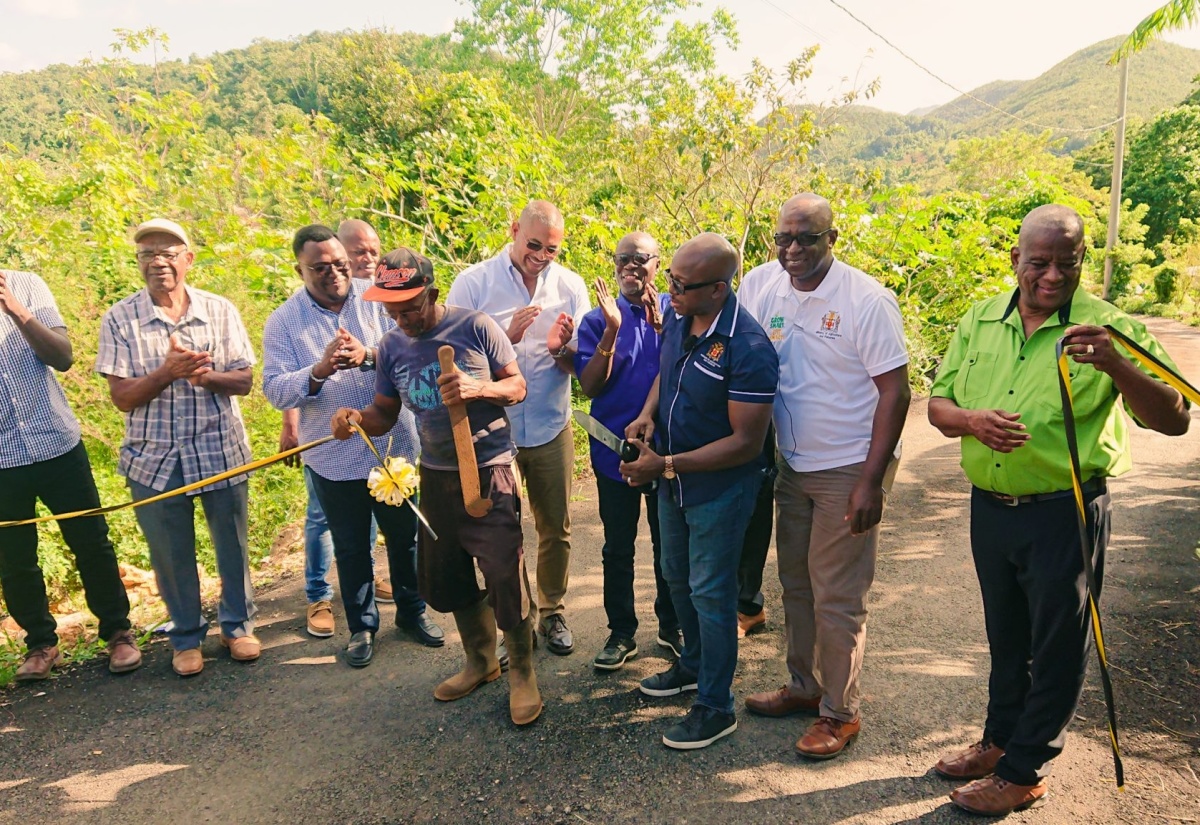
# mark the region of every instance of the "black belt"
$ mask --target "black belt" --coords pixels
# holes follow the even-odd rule
[[[1070,489],[1038,494],[1016,496],[975,488],[989,497],[1007,506],[1012,506],[1049,501],[1074,496],[1074,490]],[[1082,493],[1086,497],[1107,493],[1106,477],[1095,477],[1081,485]]]

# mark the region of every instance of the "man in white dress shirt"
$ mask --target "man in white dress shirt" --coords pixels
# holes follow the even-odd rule
[[[536,576],[539,617],[538,630],[545,638],[550,651],[561,656],[573,652],[573,639],[564,617],[570,549],[570,522],[568,508],[575,452],[570,425],[574,321],[592,308],[586,286],[581,276],[555,262],[565,233],[562,213],[552,203],[536,200],[528,203],[510,227],[512,242],[492,258],[467,269],[456,278],[448,293],[447,304],[485,312],[499,323],[516,350],[518,368],[527,381],[528,399],[507,409],[517,450],[516,464],[524,480],[538,536]]]

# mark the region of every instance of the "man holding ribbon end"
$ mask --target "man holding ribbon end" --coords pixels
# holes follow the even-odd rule
[[[1170,359],[1143,325],[1079,287],[1086,245],[1082,217],[1064,205],[1043,205],[1025,216],[1011,258],[1017,290],[981,301],[968,311],[950,344],[931,392],[929,419],[945,436],[962,438],[962,466],[971,483],[971,548],[981,588],[991,659],[987,716],[981,741],[938,762],[934,771],[947,778],[972,781],[951,793],[953,803],[973,813],[998,816],[1044,803],[1050,762],[1060,754],[1082,690],[1091,632],[1087,580],[1057,364],[1056,342],[1063,339],[1068,360],[1081,473],[1080,481],[1098,600],[1110,528],[1111,506],[1106,481],[1131,467],[1127,424],[1117,407],[1119,397],[1137,424],[1171,436],[1187,432],[1190,417],[1180,392],[1148,375],[1120,353],[1106,326],[1111,326],[1171,367]]]
[[[373,403],[361,410],[340,408],[332,419],[333,434],[340,439],[352,437],[355,424],[371,436],[388,431],[405,406],[415,415],[421,450],[420,499],[433,531],[420,533],[418,548],[419,591],[434,609],[453,613],[467,659],[463,670],[438,685],[433,694],[440,701],[453,701],[498,678],[501,672],[496,652],[497,626],[508,638],[511,719],[519,726],[534,722],[543,710],[532,662],[533,638],[532,597],[524,564],[518,490],[512,466],[516,449],[505,408],[526,398],[526,384],[517,366],[515,349],[499,325],[483,312],[440,304],[431,261],[409,249],[399,248],[385,255],[366,299],[380,301],[399,328],[385,335],[378,349],[376,392]],[[487,589],[481,593],[476,581],[476,562]]]
[[[363,300],[371,282],[351,277],[351,265],[342,243],[327,226],[311,225],[300,228],[292,238],[297,270],[305,284],[269,316],[264,329],[264,394],[278,410],[299,409],[299,441],[314,441],[324,433],[330,416],[343,405],[366,405],[374,395],[377,346],[391,325],[374,304]],[[348,445],[323,444],[302,454],[305,474],[323,510],[331,532],[342,601],[351,635],[345,655],[350,666],[363,667],[371,662],[380,621],[375,596],[371,528],[373,514],[384,535],[393,584],[397,626],[429,647],[444,645],[443,631],[429,618],[416,586],[416,519],[413,509],[393,507],[373,499],[365,482],[378,459],[362,438]],[[416,461],[417,441],[413,417],[405,413],[375,440],[375,449]],[[317,577],[321,591],[309,593],[307,632],[318,637],[333,636],[332,590],[322,576]]]

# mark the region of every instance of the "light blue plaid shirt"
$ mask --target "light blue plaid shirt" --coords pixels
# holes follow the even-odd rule
[[[81,438],[80,427],[51,368],[40,360],[6,312],[0,311],[0,434],[0,470],[21,467],[59,457],[74,448]],[[66,327],[53,297],[43,280],[33,273],[4,270],[8,290],[46,327],[53,329]]]
[[[350,292],[339,314],[318,305],[302,286],[270,315],[264,329],[264,357],[263,390],[271,404],[280,410],[299,408],[299,441],[304,444],[329,434],[332,415],[343,406],[361,410],[374,400],[376,372],[356,369],[336,371],[313,396],[308,394],[311,367],[318,362],[340,327],[348,331],[367,348],[377,348],[384,334],[394,326],[378,303],[365,301],[361,297],[371,282],[353,278]],[[378,461],[358,435],[349,440],[330,442],[302,453],[303,463],[321,476],[332,481],[365,480]],[[402,409],[391,432],[372,439],[380,453],[385,456],[391,439],[391,455],[400,455],[415,463],[418,453],[415,419],[409,410]]]
[[[118,471],[131,481],[162,492],[177,462],[181,462],[185,485],[234,468],[250,461],[250,447],[237,399],[194,386],[183,378],[175,380],[150,402],[125,414],[126,432],[120,451]],[[225,298],[188,286],[189,307],[176,324],[164,315],[144,288],[114,305],[103,317],[95,372],[123,378],[143,377],[160,367],[168,354],[170,335],[177,335],[182,347],[211,352],[213,371],[224,372],[251,367],[255,361],[250,341],[236,308]],[[191,494],[223,488],[247,480],[242,475],[210,486]]]

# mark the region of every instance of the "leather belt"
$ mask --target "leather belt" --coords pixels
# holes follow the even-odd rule
[[[1014,507],[1020,505],[1049,501],[1074,496],[1074,490],[1070,489],[1038,494],[1015,496],[976,488],[989,497],[1005,505]],[[1106,477],[1096,477],[1083,483],[1081,487],[1083,495],[1087,497],[1107,493]]]

